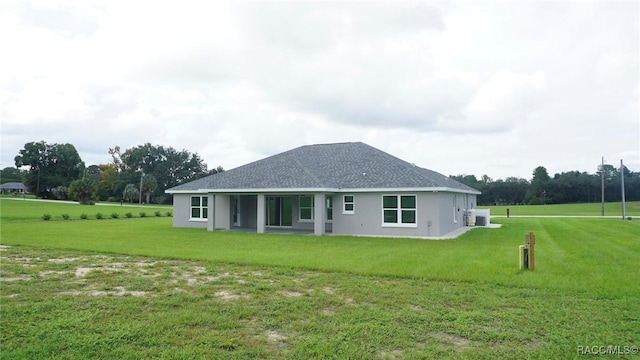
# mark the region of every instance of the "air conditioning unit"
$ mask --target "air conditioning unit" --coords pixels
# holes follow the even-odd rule
[[[475,226],[476,222],[476,214],[475,209],[472,209],[467,211],[467,226]]]

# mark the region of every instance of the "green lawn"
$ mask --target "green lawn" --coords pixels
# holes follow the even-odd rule
[[[76,357],[137,358],[390,358],[578,358],[577,346],[640,346],[640,222],[594,218],[500,218],[501,229],[474,229],[457,239],[443,241],[325,236],[264,235],[171,228],[171,217],[65,221],[55,215],[60,211],[76,214],[73,206],[91,214],[104,208],[57,204],[0,200],[0,242],[9,248],[2,252],[0,292],[1,358]],[[537,234],[536,272],[517,270],[517,248],[530,230]],[[54,214],[54,222],[39,219],[43,212]]]
[[[506,216],[506,209],[510,208],[510,215],[517,216],[528,216],[532,215],[541,216],[600,216],[602,213],[602,203],[585,203],[583,204],[564,204],[542,205],[520,205],[498,206],[490,206],[492,216]],[[605,204],[605,216],[617,216],[621,217],[622,213],[622,204],[619,202],[609,202]],[[640,201],[626,202],[626,216],[636,217],[640,216]]]
[[[63,220],[62,214],[68,214],[71,220],[80,220],[82,214],[87,215],[87,219],[95,219],[98,213],[102,214],[104,218],[108,218],[114,213],[123,218],[125,217],[126,213],[131,213],[133,217],[140,217],[140,213],[144,212],[146,216],[155,216],[155,212],[159,211],[164,216],[173,209],[170,206],[153,204],[147,205],[111,203],[101,203],[97,205],[80,205],[76,203],[52,201],[34,201],[34,199],[23,200],[22,198],[0,198],[0,219],[5,222],[8,221],[31,221],[39,219],[46,213],[51,215],[51,220]]]

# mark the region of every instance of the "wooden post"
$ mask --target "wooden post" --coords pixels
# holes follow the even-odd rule
[[[535,244],[535,235],[533,232],[529,232],[527,236],[527,244],[529,249],[528,252],[528,267],[531,271],[535,270],[535,250],[534,252]]]

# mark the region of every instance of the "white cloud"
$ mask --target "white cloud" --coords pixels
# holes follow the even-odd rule
[[[448,174],[469,173],[497,178],[511,176],[529,177],[536,165],[547,166],[551,173],[571,170],[592,171],[602,155],[612,161],[621,156],[632,170],[640,171],[639,57],[638,2],[485,2],[477,3],[387,2],[215,2],[191,0],[182,2],[69,1],[5,1],[0,8],[0,64],[1,166],[13,166],[13,158],[27,141],[69,142],[76,145],[86,163],[109,162],[107,149],[117,144],[124,149],[149,142],[200,153],[211,168],[219,165],[230,168],[304,144],[340,141],[364,141],[406,160]]]

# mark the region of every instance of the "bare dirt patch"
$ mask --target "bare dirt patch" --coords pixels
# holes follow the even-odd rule
[[[322,290],[324,292],[327,294],[331,295],[335,295],[335,290],[329,287],[323,287]]]
[[[48,262],[59,264],[65,263],[74,262],[81,260],[83,258],[70,257],[72,258],[60,258],[48,259]]]
[[[286,290],[281,292],[284,296],[289,297],[300,297],[304,296],[304,293],[299,292],[295,291],[286,291]]]
[[[45,270],[47,271],[42,271],[38,274],[42,277],[56,275],[66,275],[71,274],[71,271],[63,271]]]
[[[146,296],[148,292],[142,291],[131,291],[127,290],[123,287],[116,287],[112,290],[78,290],[66,291],[58,293],[60,295],[88,296],[128,296],[139,297]]]
[[[387,351],[381,351],[379,355],[379,358],[382,359],[397,359],[402,358],[403,351],[398,349],[397,350]]]
[[[226,301],[236,300],[239,299],[244,298],[248,298],[248,295],[240,295],[227,291],[219,291],[215,293],[214,292],[214,296],[221,300]]]
[[[431,336],[445,343],[446,343],[459,347],[463,348],[467,347],[471,344],[470,340],[460,336],[452,334],[442,333],[432,333]]]
[[[268,341],[271,342],[281,342],[287,340],[288,338],[287,336],[280,334],[275,331],[268,331],[266,335]]]
[[[9,277],[0,277],[0,281],[10,282],[19,281],[28,281],[32,279],[32,277],[28,275],[19,275],[21,276]]]
[[[78,277],[83,277],[93,270],[92,268],[84,268],[80,267],[82,268],[77,268],[75,271],[75,276]]]

